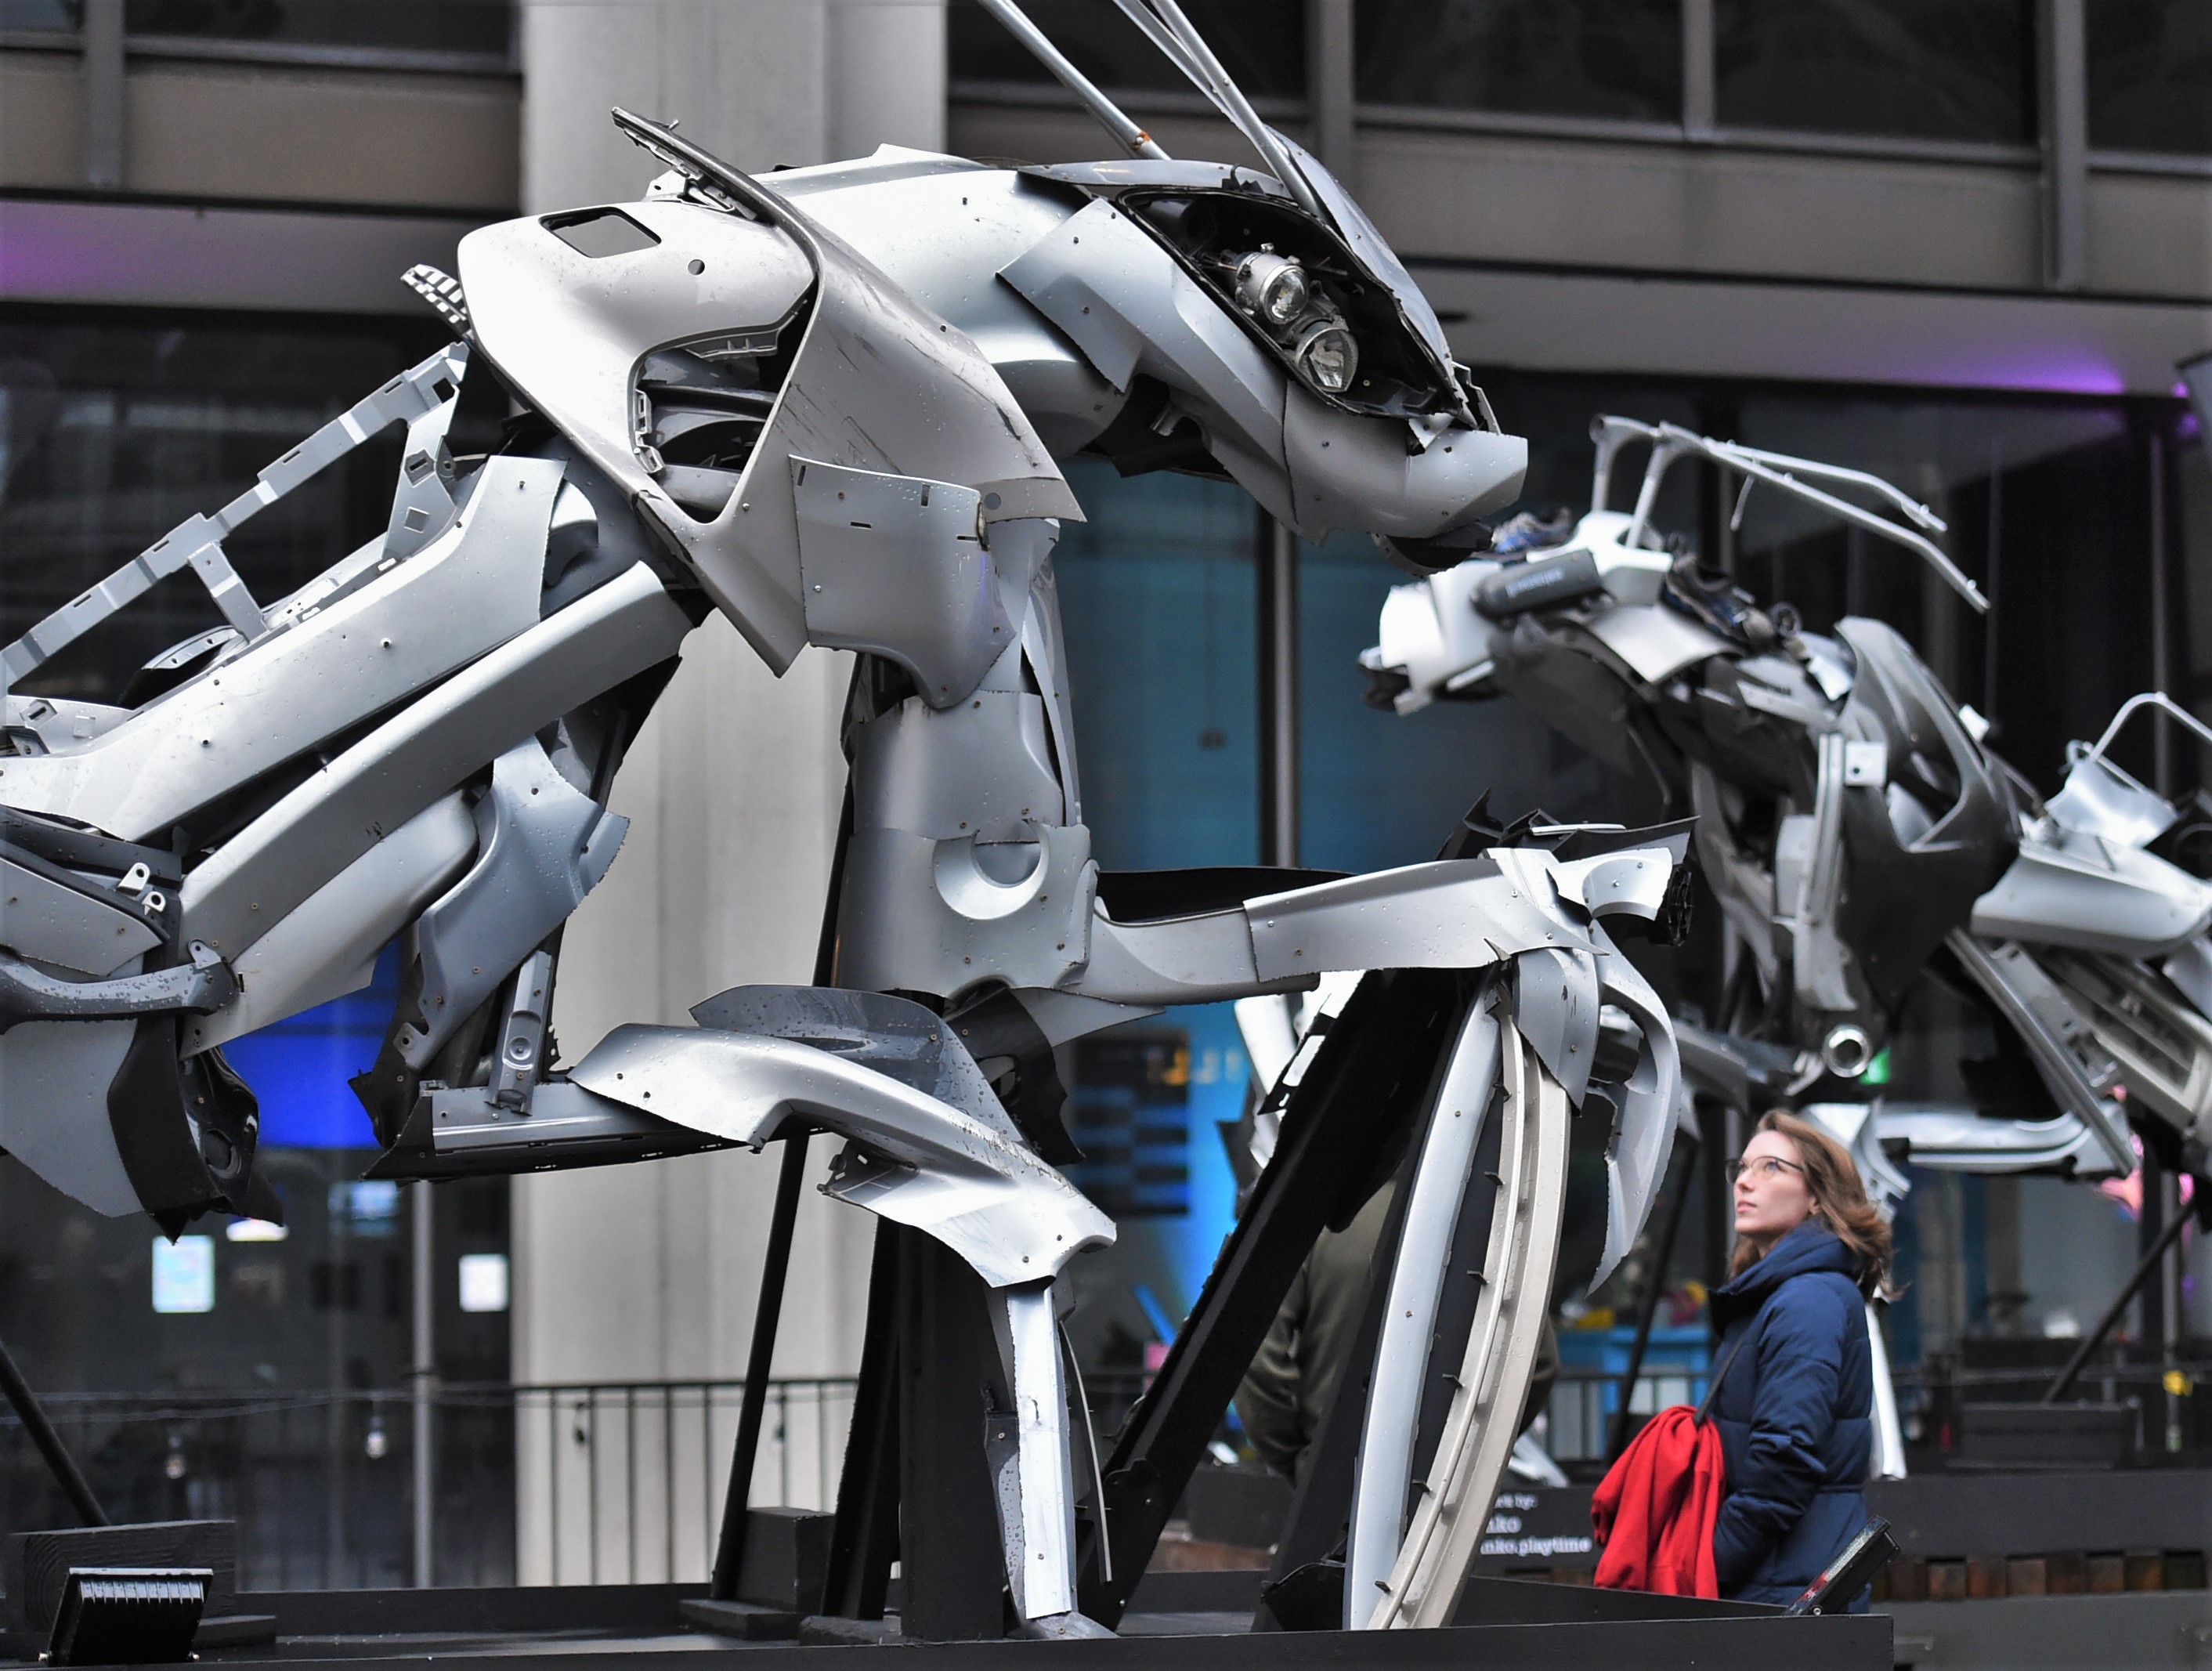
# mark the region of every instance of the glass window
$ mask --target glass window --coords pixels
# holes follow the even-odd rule
[[[1304,0],[1186,0],[1182,9],[1241,89],[1250,98],[1303,99],[1307,92]],[[1102,87],[1117,90],[1196,93],[1190,84],[1109,0],[1028,0],[1023,10],[1083,73]],[[1052,83],[1050,74],[995,20],[972,0],[954,0],[948,11],[950,71],[952,81]]]
[[[1672,123],[1680,119],[1681,56],[1678,0],[1370,0],[1358,9],[1358,97],[1370,103]]]
[[[131,33],[373,49],[405,49],[507,55],[510,49],[513,0],[378,0],[372,5],[356,0],[126,0],[125,27]]]
[[[82,0],[0,0],[0,31],[74,31],[82,26]]]
[[[2099,0],[2087,9],[2089,139],[2093,146],[2119,150],[2212,155],[2212,6],[2201,0]]]
[[[324,422],[436,346],[436,326],[118,323],[0,323],[0,641],[9,641],[148,547],[191,513],[212,512],[252,483],[258,472]],[[225,547],[258,600],[271,605],[382,528],[388,515],[402,433],[396,428],[357,450],[240,527]],[[222,619],[201,583],[180,574],[64,650],[21,684],[26,691],[113,702],[149,659]]]
[[[2028,143],[2035,133],[2033,27],[2029,0],[1717,0],[1717,118],[1723,126],[2001,143]]]

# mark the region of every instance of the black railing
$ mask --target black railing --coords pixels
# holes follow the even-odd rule
[[[441,1585],[684,1582],[705,1578],[711,1564],[744,1383],[738,1380],[653,1382],[447,1385],[432,1395],[434,1582]],[[44,1405],[112,1519],[222,1518],[238,1522],[242,1589],[397,1588],[412,1583],[415,1426],[410,1392],[396,1389],[49,1395]],[[772,1381],[750,1499],[756,1506],[831,1507],[852,1413],[854,1382],[836,1377]],[[78,1517],[21,1424],[0,1406],[0,1533],[77,1524]],[[1148,1383],[1144,1372],[1111,1370],[1089,1376],[1085,1388],[1102,1448]]]

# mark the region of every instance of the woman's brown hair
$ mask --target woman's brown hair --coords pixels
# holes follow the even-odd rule
[[[1859,1264],[1858,1285],[1868,1296],[1894,1297],[1887,1281],[1893,1260],[1891,1230],[1867,1197],[1855,1162],[1839,1142],[1814,1125],[1794,1115],[1773,1110],[1762,1116],[1755,1130],[1785,1136],[1798,1151],[1816,1218],[1850,1249]],[[1763,1256],[1747,1239],[1738,1239],[1731,1261],[1731,1275],[1739,1274]]]

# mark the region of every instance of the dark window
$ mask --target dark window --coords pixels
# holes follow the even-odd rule
[[[1303,0],[1185,0],[1182,10],[1248,98],[1303,99],[1306,94],[1305,37]],[[1109,0],[1027,0],[1023,10],[1083,73],[1104,88],[1195,94],[1192,85]],[[994,19],[972,0],[954,0],[948,11],[950,71],[952,81],[1051,83],[1051,75]]]
[[[1662,122],[1680,120],[1681,55],[1678,0],[1371,0],[1358,9],[1357,66],[1358,98],[1369,103]]]
[[[0,0],[0,30],[16,31],[46,30],[72,31],[82,26],[82,0]]]
[[[2118,150],[2212,155],[2212,7],[2203,0],[2098,0],[2087,9],[2089,142],[2093,146]]]
[[[304,46],[438,51],[506,55],[510,49],[513,0],[126,0],[125,26],[129,33],[288,43]]]
[[[1939,140],[2026,143],[2035,135],[2033,27],[2027,0],[1717,0],[1717,117],[1722,125]]]
[[[258,472],[334,416],[433,349],[443,335],[434,324],[234,323],[185,316],[157,320],[21,314],[0,326],[0,641],[9,641],[196,513],[214,512],[252,483]],[[363,446],[242,526],[224,545],[257,599],[270,605],[385,526],[398,462],[400,432],[396,428]],[[21,686],[39,694],[113,702],[148,659],[222,620],[201,583],[188,574],[163,580],[150,594],[63,650]]]

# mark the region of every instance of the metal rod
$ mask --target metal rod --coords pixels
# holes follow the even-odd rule
[[[2093,1354],[2117,1323],[2145,1282],[2157,1267],[2169,1248],[2178,1242],[2193,1212],[2179,1212],[2167,1223],[2154,1243],[2145,1250],[2134,1272],[2093,1330],[2085,1337],[2061,1372],[2042,1395],[2041,1404],[2056,1404],[2071,1387]]]
[[[1260,727],[1261,857],[1262,864],[1294,868],[1300,863],[1297,548],[1295,537],[1285,526],[1261,513],[1257,594]]]
[[[1686,1145],[1674,1194],[1671,1200],[1643,1293],[1639,1297],[1636,1329],[1620,1385],[1620,1403],[1609,1427],[1607,1452],[1608,1461],[1618,1456],[1625,1447],[1632,1400],[1640,1379],[1658,1303],[1664,1291],[1667,1268],[1689,1198],[1698,1145],[1697,1139],[1685,1137]]]
[[[0,1342],[0,1386],[56,1480],[87,1526],[102,1527],[112,1523],[36,1397],[4,1346]]]
[[[412,1360],[410,1373],[413,1434],[413,1584],[420,1589],[433,1587],[435,1490],[434,1435],[433,1430],[433,1394],[436,1371],[434,1345],[434,1228],[431,1185],[426,1180],[410,1185],[412,1243]]]
[[[1168,155],[1150,136],[1073,65],[1012,0],[980,0],[983,7],[1061,83],[1071,90],[1097,120],[1133,155],[1152,160],[1168,161]]]
[[[1182,46],[1184,56],[1200,72],[1194,80],[1230,118],[1302,208],[1317,218],[1327,218],[1311,186],[1291,161],[1279,137],[1262,123],[1243,94],[1174,0],[1148,0],[1152,9]],[[1130,0],[1120,0],[1126,12]]]
[[[801,1186],[807,1161],[810,1133],[803,1132],[786,1139],[774,1206],[719,1540],[714,1560],[711,1595],[715,1600],[734,1601],[740,1574],[750,1486],[766,1405],[776,1334],[784,1294]]]
[[[2146,439],[2148,459],[2148,520],[2153,687],[2161,693],[2170,692],[2173,687],[2172,669],[2172,581],[2166,539],[2165,498],[2166,455],[2163,434],[2154,425]],[[2172,738],[2169,727],[2160,726],[2154,739],[2154,781],[2159,795],[2169,798],[2174,793]]]

